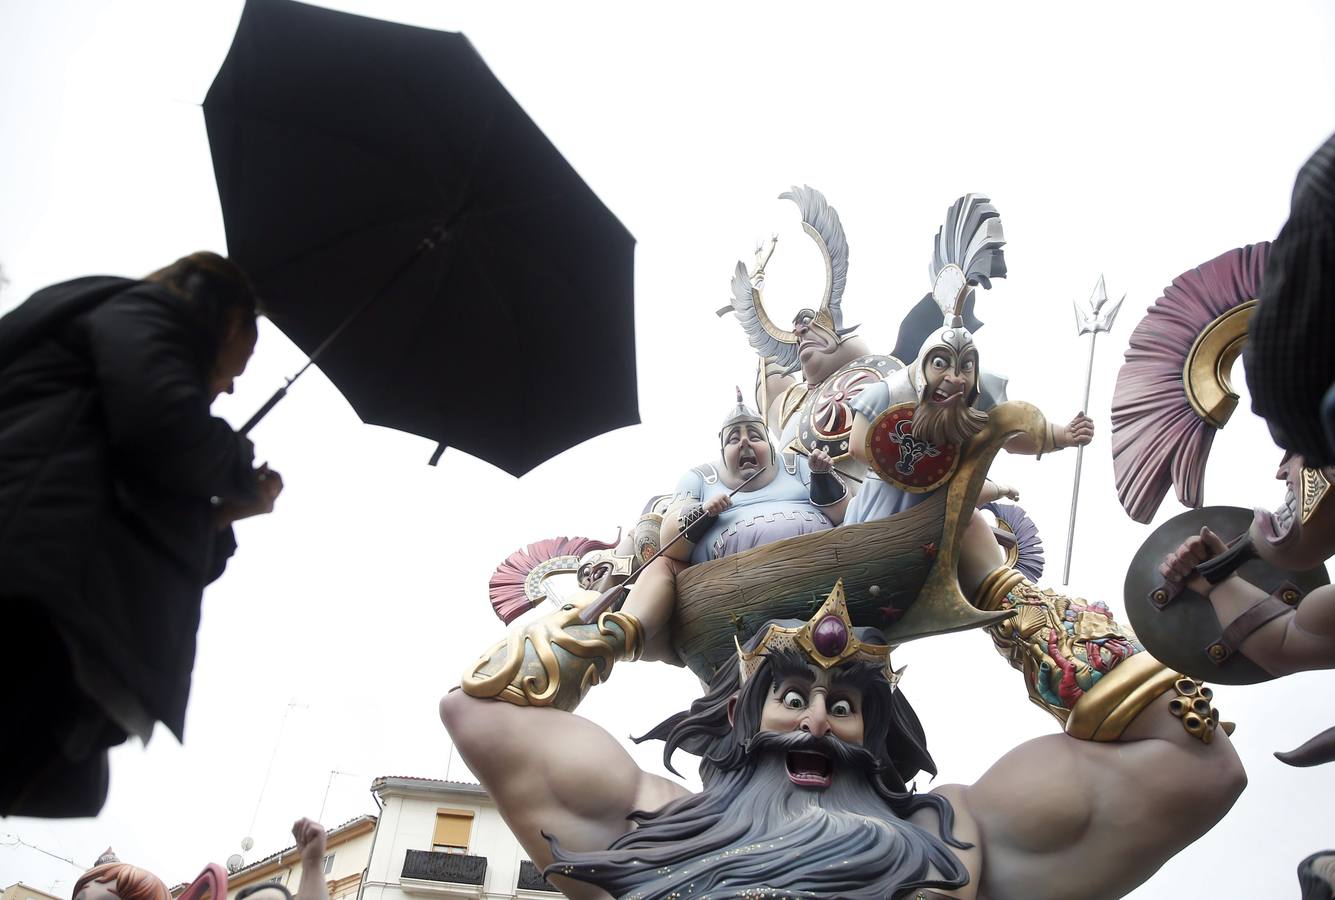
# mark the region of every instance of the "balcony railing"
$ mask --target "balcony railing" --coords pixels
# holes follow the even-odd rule
[[[488,863],[485,857],[415,850],[407,850],[402,874],[402,878],[475,885],[483,884]]]
[[[546,880],[533,862],[526,860],[521,862],[517,886],[519,890],[544,891],[555,893],[559,893],[558,889],[553,886]]]

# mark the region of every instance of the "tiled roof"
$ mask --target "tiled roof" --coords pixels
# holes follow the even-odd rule
[[[388,789],[415,790],[437,793],[462,793],[487,795],[486,791],[480,784],[414,776],[405,776],[388,775],[375,778],[370,788],[378,794]]]
[[[256,868],[277,860],[297,849],[295,844],[286,847],[279,851],[270,854],[233,872],[228,873],[229,880],[242,875]],[[329,841],[348,829],[354,826],[367,822],[376,822],[376,815],[365,814],[350,819],[326,831],[326,840]],[[178,887],[188,886],[186,883]]]

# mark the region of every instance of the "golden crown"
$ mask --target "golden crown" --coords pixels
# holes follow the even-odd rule
[[[882,666],[892,686],[899,680],[899,673],[890,668],[890,645],[883,643],[869,643],[858,639],[848,610],[841,578],[819,609],[808,621],[797,627],[786,627],[770,622],[753,650],[746,651],[736,639],[741,684],[747,682],[768,654],[794,648],[823,669],[828,669],[852,660],[870,662]]]

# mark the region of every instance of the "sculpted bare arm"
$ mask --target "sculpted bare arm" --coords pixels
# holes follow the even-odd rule
[[[532,860],[541,868],[553,861],[544,832],[556,838],[563,848],[579,851],[603,849],[631,828],[626,815],[638,809],[655,809],[688,792],[683,786],[643,771],[608,733],[583,717],[551,708],[521,707],[501,701],[476,699],[456,690],[441,700],[440,715],[459,753],[496,802],[501,813]],[[588,892],[588,886],[566,882],[560,885],[571,896],[601,896],[600,892]]]
[[[850,435],[850,452],[854,459],[863,464],[870,464],[865,448],[867,434],[870,428],[870,420],[860,412],[856,412]]]
[[[679,536],[682,514],[700,503],[692,497],[683,497],[673,502],[663,517],[663,521],[660,531],[660,547],[668,548],[664,551],[664,557],[686,563],[690,559],[694,546],[687,538],[671,543]]]
[[[1153,875],[1168,859],[1210,829],[1231,807],[1247,783],[1239,759],[1221,728],[1209,745],[1189,736],[1168,710],[1172,691],[1147,706],[1117,742],[1084,741],[1059,733],[1022,744],[999,761],[972,786],[944,788],[956,792],[958,814],[976,828],[980,853],[978,877],[980,895],[993,899],[1074,900],[1121,896]]]

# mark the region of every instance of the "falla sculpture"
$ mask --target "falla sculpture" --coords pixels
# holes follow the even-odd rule
[[[528,854],[571,897],[1110,897],[1127,893],[1223,817],[1246,781],[1207,685],[1158,661],[1107,605],[1041,588],[1042,544],[1021,508],[998,501],[1016,491],[987,480],[989,466],[1000,450],[1039,455],[1090,442],[1094,423],[1083,413],[1056,425],[1030,404],[1005,397],[1005,380],[985,369],[973,311],[976,291],[1005,273],[1001,216],[986,195],[965,194],[951,206],[933,245],[931,292],[906,315],[897,344],[907,361],[875,354],[843,324],[841,302],[849,252],[836,212],[814,188],[787,191],[824,254],[825,297],[782,330],[763,311],[764,266],[776,247],[762,244],[753,270],[737,264],[730,303],[760,359],[756,410],[737,397],[719,428],[719,457],[687,470],[671,493],[649,499],[637,521],[612,545],[565,537],[532,544],[503,562],[492,582],[491,604],[507,622],[544,599],[554,574],[574,575],[579,587],[554,610],[516,627],[480,655],[441,703],[441,716],[459,752],[495,799]],[[984,630],[1036,705],[1052,713],[1061,730],[1013,748],[975,783],[915,791],[913,776],[937,771],[891,653],[902,642],[969,629]],[[620,664],[640,658],[687,666],[703,683],[702,697],[639,738],[662,741],[668,770],[677,750],[699,756],[702,792],[640,769],[611,736],[571,711]]]

